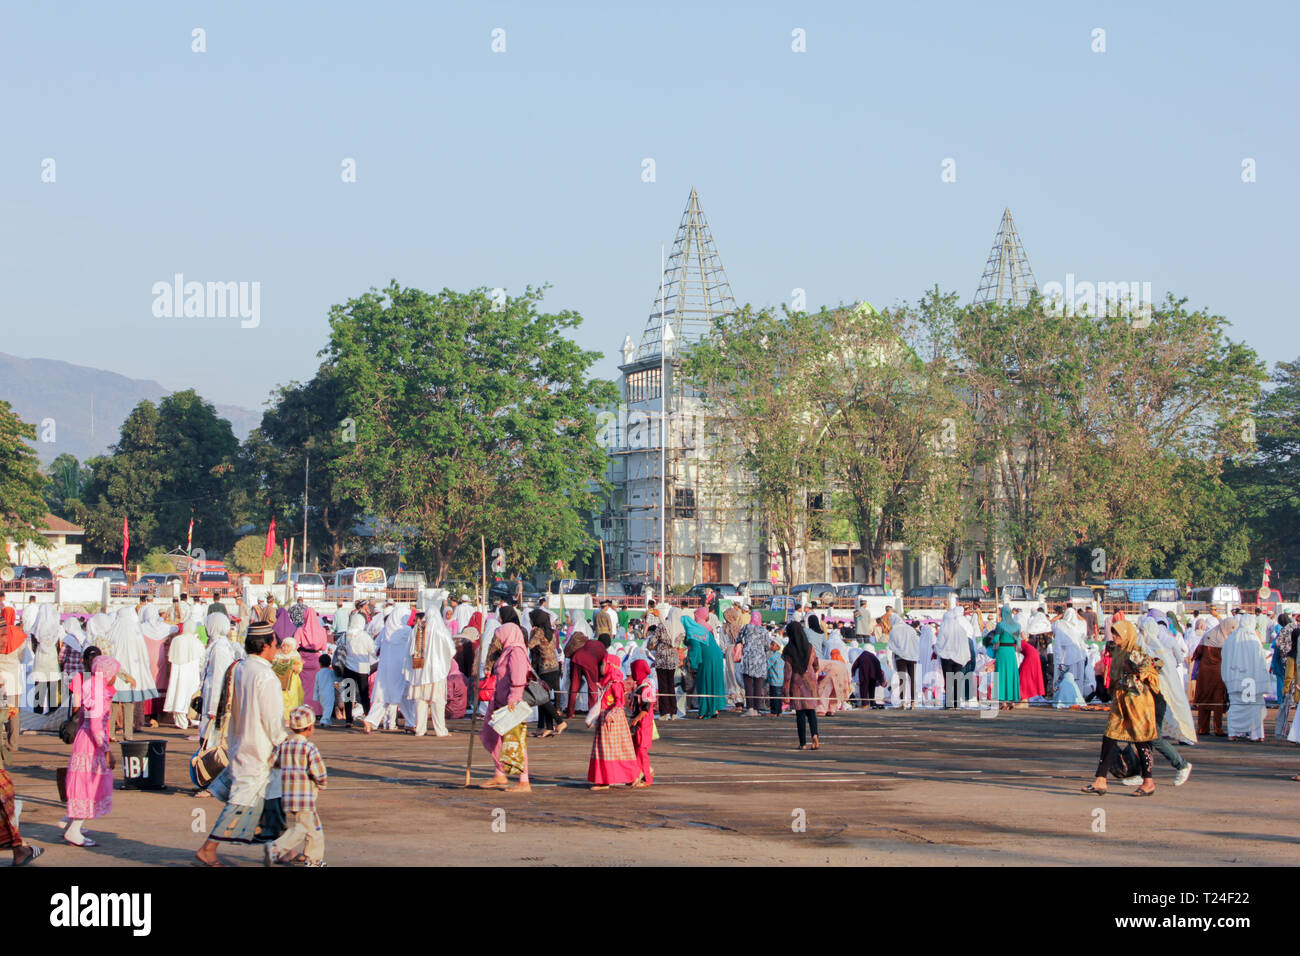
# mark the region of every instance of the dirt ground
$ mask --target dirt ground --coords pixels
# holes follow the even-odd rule
[[[1174,789],[1172,768],[1157,754],[1157,796],[1134,800],[1117,781],[1105,799],[1079,793],[1095,766],[1105,714],[1034,709],[983,718],[976,712],[853,711],[822,720],[821,751],[798,752],[793,718],[726,715],[711,721],[663,721],[652,759],[657,783],[646,790],[588,791],[585,777],[592,735],[579,718],[558,740],[528,740],[534,792],[526,795],[463,787],[468,721],[452,722],[450,739],[321,728],[315,738],[328,765],[329,785],[319,801],[329,865],[734,865],[788,863],[811,865],[1287,865],[1297,860],[1300,784],[1288,780],[1300,767],[1298,748],[1285,742],[1242,743],[1215,738],[1181,750],[1195,765],[1187,785]],[[111,815],[88,826],[101,847],[81,850],[60,842],[55,770],[67,761],[68,748],[52,735],[24,736],[9,765],[23,806],[21,825],[24,837],[49,849],[38,866],[187,865],[221,809],[217,800],[193,796],[186,763],[195,745],[173,728],[136,735],[169,740],[165,792],[117,790]],[[257,848],[223,847],[224,858],[238,866],[261,864]],[[474,783],[490,777],[490,761],[477,743],[474,749]]]

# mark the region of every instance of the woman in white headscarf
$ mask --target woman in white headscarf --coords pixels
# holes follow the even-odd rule
[[[1143,617],[1140,629],[1140,644],[1148,655],[1160,661],[1159,689],[1155,700],[1157,726],[1163,735],[1187,744],[1195,744],[1197,740],[1195,725],[1186,692],[1185,683],[1178,668],[1180,654],[1162,638],[1161,629],[1155,619]],[[1169,750],[1157,742],[1156,747],[1178,771],[1185,761],[1171,756]]]
[[[1067,673],[1072,676],[1081,695],[1086,699],[1095,690],[1096,678],[1090,662],[1086,640],[1087,624],[1079,616],[1073,604],[1066,606],[1063,615],[1052,625],[1053,641],[1053,657],[1058,684]]]
[[[149,657],[151,678],[159,694],[159,703],[146,705],[144,709],[151,717],[151,726],[156,726],[156,720],[152,719],[160,714],[161,698],[169,683],[169,668],[167,660],[167,643],[170,636],[177,632],[178,628],[163,620],[158,608],[152,604],[145,604],[140,614],[140,630],[144,638]]]
[[[888,646],[893,658],[893,663],[899,679],[900,703],[905,709],[911,709],[915,707],[918,673],[917,663],[920,656],[920,636],[917,630],[901,618],[895,618],[889,632]]]
[[[363,731],[368,734],[377,726],[395,727],[397,711],[401,708],[408,727],[414,724],[414,709],[406,699],[407,682],[405,672],[412,631],[408,623],[411,613],[407,604],[396,604],[388,614],[377,642],[378,665],[370,709],[363,721]]]
[[[31,671],[31,679],[34,685],[33,710],[37,715],[59,707],[58,689],[61,673],[59,665],[60,647],[63,630],[59,622],[59,613],[56,604],[41,604],[36,617],[34,631],[36,646]]]
[[[201,685],[202,699],[200,729],[200,737],[206,736],[209,726],[214,719],[227,672],[235,662],[246,657],[243,646],[233,639],[231,621],[226,614],[215,612],[206,616],[204,626],[209,639],[201,674]]]
[[[86,646],[95,646],[105,655],[115,657],[114,651],[111,641],[111,632],[114,618],[110,614],[99,612],[91,616],[85,625]]]
[[[61,673],[65,680],[70,680],[73,675],[83,671],[82,659],[87,643],[86,636],[79,618],[75,616],[68,618],[63,625],[62,648],[60,652],[59,663]]]
[[[407,697],[414,701],[415,719],[413,731],[416,736],[424,736],[427,731],[428,718],[432,713],[434,736],[439,737],[450,737],[445,721],[447,681],[455,648],[452,636],[444,621],[442,608],[446,592],[441,592],[421,607],[420,617],[411,631],[409,647],[405,655],[404,676],[407,682]]]
[[[1241,614],[1235,629],[1225,640],[1222,652],[1221,674],[1228,693],[1227,734],[1230,739],[1262,740],[1264,736],[1265,692],[1270,680],[1264,649],[1258,635],[1253,615]]]
[[[136,706],[160,696],[153,677],[153,668],[139,618],[132,607],[123,607],[116,612],[108,637],[113,656],[121,666],[112,705],[113,716],[109,726],[110,735],[120,714],[124,740],[132,740],[134,730],[142,727],[143,710]]]
[[[939,660],[945,686],[945,707],[959,708],[966,701],[969,685],[963,678],[964,672],[971,659],[971,642],[965,613],[957,604],[955,595],[950,594],[948,600],[949,606],[940,621],[935,637],[935,649]],[[953,694],[947,693],[950,686]]]
[[[188,613],[184,618],[180,633],[173,637],[168,647],[169,679],[163,711],[170,714],[176,727],[182,729],[188,729],[190,725],[188,714],[192,700],[200,691],[202,686],[201,671],[204,649],[197,635],[197,624]]]

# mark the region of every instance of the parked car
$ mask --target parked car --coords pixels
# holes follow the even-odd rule
[[[597,600],[606,598],[620,600],[627,596],[623,583],[619,581],[605,581],[602,591],[602,582],[597,579],[581,579],[574,581],[572,587],[565,593],[574,594],[590,594]]]
[[[795,585],[790,588],[790,596],[795,599],[795,605],[798,606],[801,594],[807,592],[809,601],[816,601],[820,603],[828,603],[836,600],[838,593],[835,585],[828,582],[814,582]]]
[[[710,589],[714,592],[715,597],[739,597],[739,588],[732,584],[716,583],[702,583],[691,587],[684,596],[703,600]]]
[[[424,572],[412,571],[395,571],[388,576],[387,585],[389,589],[418,591],[427,587],[427,580]]]
[[[837,585],[837,596],[842,599],[855,599],[859,597],[886,597],[883,585],[863,583],[849,583]]]
[[[14,580],[21,583],[22,589],[26,591],[52,591],[54,587],[54,577],[48,566],[13,566]]]
[[[978,587],[961,587],[958,592],[958,602],[965,603],[977,601],[991,601],[993,596],[989,593]],[[1020,598],[1014,597],[1010,597],[1006,600],[1031,600],[1027,597]],[[1016,586],[1022,594],[1024,592],[1024,587]]]
[[[912,599],[923,599],[946,600],[948,595],[957,593],[957,588],[947,585],[926,585],[913,588],[905,592],[905,598]]]
[[[237,584],[232,580],[228,571],[223,567],[219,569],[209,567],[204,569],[191,572],[185,586],[191,593],[196,592],[203,597],[219,598],[229,596],[234,596],[237,590]]]
[[[741,582],[738,586],[738,590],[742,592],[747,590],[752,597],[770,597],[778,593],[778,589],[770,581],[762,580],[748,581]]]
[[[1145,598],[1146,601],[1153,602],[1176,603],[1179,599],[1179,593],[1177,588],[1158,588],[1150,590]]]
[[[1092,588],[1085,586],[1052,586],[1042,591],[1042,602],[1048,605],[1071,604],[1077,607],[1091,606],[1094,599],[1094,594]]]
[[[519,582],[511,580],[502,580],[493,582],[489,589],[489,601],[505,600],[514,603]],[[532,605],[542,596],[536,587],[526,580],[522,584],[523,599],[525,604]]]
[[[1134,603],[1127,589],[1100,585],[1091,586],[1095,600],[1106,603]]]
[[[274,583],[283,585],[291,582],[294,592],[298,598],[304,600],[324,600],[326,586],[324,577],[318,573],[308,572],[294,572],[288,575],[281,571]]]
[[[89,577],[96,579],[108,579],[110,583],[110,593],[114,596],[125,596],[128,592],[128,580],[124,571],[120,568],[112,566],[97,566],[91,570]]]
[[[1031,602],[1035,600],[1035,594],[1023,584],[1008,584],[1001,587],[1001,597],[1004,602]],[[988,600],[994,597],[978,589],[963,589],[967,590],[973,590],[981,600]]]
[[[182,575],[174,573],[148,573],[141,576],[134,585],[130,586],[129,593],[133,595],[155,595],[162,589],[172,582],[183,581]]]

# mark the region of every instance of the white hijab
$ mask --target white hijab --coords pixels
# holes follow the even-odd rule
[[[79,619],[71,616],[64,624],[65,643],[74,650],[79,652],[84,651],[86,644],[86,637]]]
[[[1238,617],[1237,627],[1225,640],[1222,652],[1221,674],[1228,692],[1252,696],[1256,702],[1263,703],[1265,691],[1270,681],[1264,650],[1256,629],[1253,615],[1243,614]]]
[[[406,658],[404,673],[410,687],[436,683],[448,677],[455,648],[453,638],[442,616],[443,600],[438,600],[425,609],[424,626],[424,666],[418,670],[413,669],[411,654],[415,647],[415,630],[410,628],[409,648]]]
[[[156,641],[165,639],[173,633],[175,629],[170,625],[163,621],[156,606],[152,604],[146,604],[140,618],[140,630],[145,638]]]
[[[1055,645],[1054,654],[1058,665],[1070,666],[1086,661],[1088,655],[1085,641],[1087,630],[1086,624],[1079,616],[1076,609],[1071,605],[1066,608],[1063,617],[1052,626]]]
[[[1180,661],[1170,647],[1160,640],[1159,629],[1154,619],[1145,616],[1141,623],[1139,638],[1142,648],[1151,656],[1161,661],[1159,682],[1161,695],[1167,704],[1164,726],[1185,743],[1196,744],[1197,737],[1185,686],[1179,671]]]
[[[956,606],[950,606],[941,619],[938,629],[936,642],[939,657],[964,666],[969,663],[971,654],[970,647],[970,638],[964,620],[964,612]]]
[[[889,649],[895,657],[908,661],[914,661],[919,660],[920,648],[920,636],[917,630],[900,618],[896,618],[889,634],[888,643]]]
[[[121,669],[136,681],[135,688],[128,688],[137,695],[156,696],[157,690],[153,675],[153,670],[139,619],[134,609],[128,606],[122,608],[115,614],[108,638],[112,648],[112,655],[121,665]]]

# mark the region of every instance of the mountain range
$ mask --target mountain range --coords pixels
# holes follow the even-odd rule
[[[43,465],[63,453],[72,454],[80,461],[105,453],[118,440],[121,423],[139,402],[146,399],[157,402],[170,392],[155,381],[132,379],[117,373],[44,358],[26,358],[0,353],[0,398],[9,402],[19,417],[37,428],[36,450]],[[230,422],[235,435],[241,442],[261,422],[261,412],[213,403],[217,413]]]

